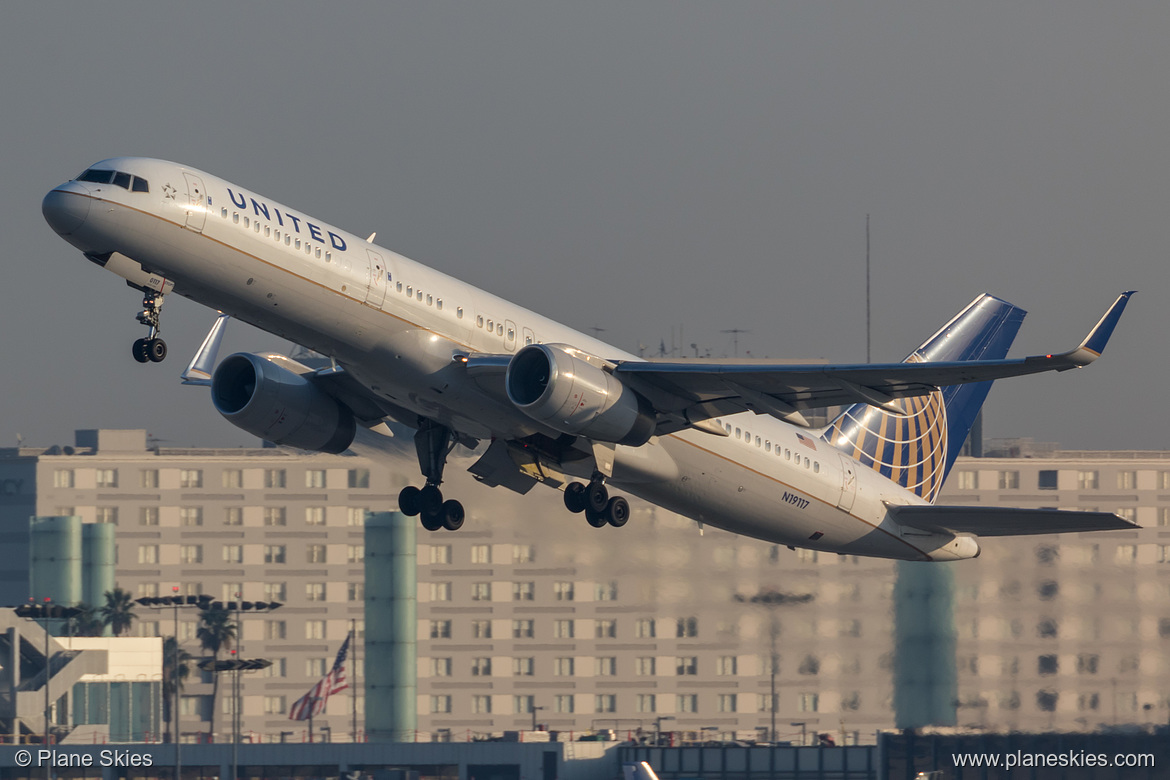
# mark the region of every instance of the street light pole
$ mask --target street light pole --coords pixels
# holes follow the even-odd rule
[[[532,731],[537,731],[537,711],[543,710],[546,708],[543,706],[536,706],[531,706],[532,722]]]
[[[173,692],[172,715],[174,722],[175,767],[174,772],[174,780],[181,780],[181,742],[179,685],[180,679],[178,668],[179,664],[178,609],[179,603],[178,594],[180,589],[179,585],[172,585],[172,592],[173,596],[172,600],[174,624],[173,663],[171,672]]]

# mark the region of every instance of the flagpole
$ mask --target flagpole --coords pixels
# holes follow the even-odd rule
[[[354,685],[350,687],[351,693],[352,723],[352,743],[358,742],[357,721],[357,682],[356,677],[358,653],[356,639],[356,620],[351,617],[351,629],[350,634],[351,646],[351,650],[354,660]]]

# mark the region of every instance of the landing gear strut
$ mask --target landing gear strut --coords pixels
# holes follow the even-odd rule
[[[565,488],[564,501],[567,509],[574,513],[584,513],[587,521],[592,527],[600,528],[608,524],[618,528],[627,524],[630,514],[628,500],[621,496],[610,497],[601,474],[595,474],[588,485],[578,482],[571,483]]]
[[[458,500],[444,500],[440,487],[446,459],[456,443],[451,429],[423,417],[414,438],[421,471],[426,481],[424,487],[407,486],[399,494],[399,509],[406,516],[419,516],[423,528],[429,531],[444,529],[454,531],[463,526],[466,511]]]
[[[137,321],[149,327],[148,338],[135,340],[132,346],[132,354],[136,361],[141,363],[152,362],[162,362],[167,354],[167,344],[157,336],[160,328],[160,312],[164,296],[160,293],[148,290],[144,294],[142,306],[143,310],[136,315]]]

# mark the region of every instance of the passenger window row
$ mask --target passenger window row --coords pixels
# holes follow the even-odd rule
[[[776,456],[788,461],[794,461],[797,466],[801,465],[802,457],[798,451],[794,457],[791,449],[782,449],[778,442],[774,447],[770,440],[763,440],[758,434],[754,439],[754,447],[763,448],[766,453],[774,451]],[[734,432],[735,439],[743,441],[749,445],[753,445],[753,435],[739,427],[734,427],[730,424],[716,418],[716,423],[722,426],[729,435]],[[819,473],[820,467],[819,462],[806,457],[803,460],[803,466],[810,469],[815,473]]]
[[[258,220],[253,220],[245,214],[233,211],[231,217],[234,224],[242,224],[244,229],[251,229],[258,235],[262,233],[266,237],[270,237],[277,243],[282,243],[298,251],[303,250],[305,254],[321,260],[322,256],[326,263],[330,263],[332,259],[332,253],[328,250],[323,251],[322,247],[296,237],[286,231],[282,232],[279,228],[275,228]],[[221,208],[221,218],[227,219],[229,215],[228,208]]]

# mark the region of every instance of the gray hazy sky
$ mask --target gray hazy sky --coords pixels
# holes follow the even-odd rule
[[[580,328],[604,327],[603,338],[624,349],[694,343],[717,357],[733,350],[727,329],[743,328],[738,348],[755,356],[865,360],[865,218],[872,224],[874,360],[898,360],[980,292],[992,292],[1030,311],[1013,355],[1071,349],[1122,289],[1140,289],[1102,361],[1085,371],[998,383],[987,405],[987,435],[1032,437],[1079,448],[1165,448],[1167,423],[1144,418],[1168,386],[1165,291],[1170,168],[1170,6],[1163,2],[687,3],[630,3],[8,3],[0,27],[0,138],[4,164],[0,225],[4,243],[0,442],[69,443],[75,427],[141,427],[177,445],[250,442],[215,413],[204,390],[179,387],[177,376],[213,318],[212,312],[173,295],[163,310],[163,332],[173,355],[165,364],[140,366],[129,355],[140,296],[54,236],[39,214],[42,194],[99,159],[122,154],[157,156],[202,168],[361,235],[377,230],[378,243]],[[227,349],[275,348],[282,342],[236,322]]]

